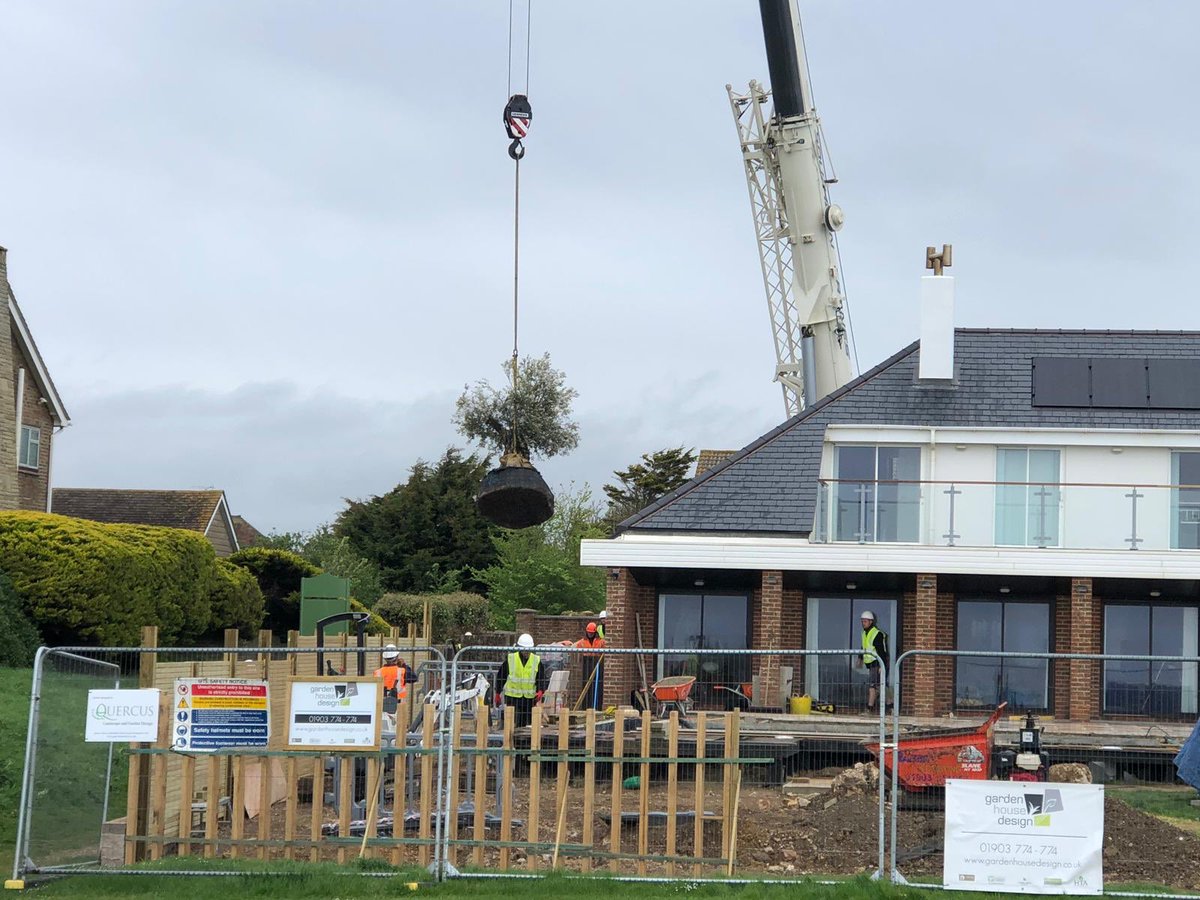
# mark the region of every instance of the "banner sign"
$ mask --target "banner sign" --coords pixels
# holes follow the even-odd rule
[[[160,691],[156,689],[114,689],[110,690],[89,690],[88,695],[85,734],[85,742],[155,742],[158,738]]]
[[[1101,894],[1103,889],[1102,859],[1104,808],[1103,785],[952,779],[946,781],[946,802],[943,882],[946,889],[1053,894]]]
[[[290,686],[287,722],[287,747],[294,748],[334,750],[377,750],[380,745],[383,694],[381,681],[371,677],[329,677],[293,681]]]
[[[270,735],[269,688],[266,681],[239,679],[204,679],[183,678],[175,680],[173,732],[173,747],[180,752],[207,752],[234,747],[267,747]]]

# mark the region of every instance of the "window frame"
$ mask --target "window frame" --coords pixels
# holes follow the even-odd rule
[[[924,454],[922,445],[899,443],[886,443],[876,444],[853,442],[834,445],[833,458],[833,490],[831,494],[832,519],[831,526],[833,542],[854,543],[920,544],[922,528],[922,489],[919,483],[908,486],[915,488],[915,498],[898,498],[893,501],[899,509],[908,504],[915,504],[916,512],[912,539],[880,538],[880,485],[896,485],[898,492],[906,486],[892,479],[880,479],[880,451],[914,451],[916,455],[916,481],[920,482],[924,467]],[[841,455],[843,450],[872,450],[872,480],[852,480],[857,484],[872,484],[872,489],[868,499],[869,509],[865,526],[867,532],[858,536],[842,536],[838,508],[841,501],[842,471]],[[896,520],[896,532],[900,534],[902,521],[898,513]]]
[[[883,619],[876,624],[887,624],[890,660],[892,667],[903,649],[899,645],[899,635],[903,625],[903,596],[880,593],[867,594],[830,592],[807,593],[804,599],[804,650],[811,651],[823,649],[814,645],[814,639],[819,639],[818,629],[813,624],[814,605],[824,601],[845,601],[849,604],[848,619],[850,646],[824,649],[854,649],[856,653],[846,656],[805,654],[803,666],[803,687],[809,695],[852,705],[863,705],[870,684],[865,673],[857,672],[853,666],[861,652],[861,610],[870,609]],[[844,662],[848,673],[848,680],[821,685],[821,666],[823,661]],[[880,615],[884,604],[890,604],[890,616]],[[800,685],[793,673],[793,685]],[[893,674],[889,671],[887,675],[890,683]],[[844,693],[850,695],[848,699],[843,698]]]
[[[994,546],[1062,548],[1063,517],[1062,513],[1063,453],[1060,447],[1007,445],[996,445],[995,452],[996,493],[993,514]],[[1030,478],[1030,456],[1031,452],[1050,452],[1056,454],[1057,462],[1054,485],[1056,496],[1052,508],[1055,521],[1053,535],[1042,535],[1050,539],[1046,544],[1039,544],[1029,535],[1030,487],[1035,484],[1049,484],[1043,481],[1035,481]],[[1001,513],[1001,492],[1006,488],[1013,488],[1023,485],[1022,514],[1023,528],[1021,542],[1002,540]],[[1020,450],[1025,455],[1024,478],[1022,482],[1003,482],[1000,477],[1003,454]]]
[[[36,426],[21,424],[21,445],[19,449],[18,467],[27,470],[36,471],[40,468],[41,428]],[[27,450],[31,447],[35,448],[32,455],[34,460],[32,464],[26,461],[28,457]]]
[[[1110,710],[1108,702],[1108,676],[1110,661],[1106,660],[1102,664],[1100,674],[1100,715],[1124,718],[1175,718],[1185,721],[1194,721],[1200,708],[1200,663],[1181,663],[1180,713],[1159,712],[1152,709],[1141,712],[1131,712],[1123,710]],[[1121,607],[1148,610],[1147,623],[1147,637],[1148,655],[1154,655],[1154,609],[1188,609],[1195,610],[1196,623],[1192,638],[1200,653],[1200,603],[1195,600],[1162,598],[1147,603],[1123,598],[1113,598],[1104,602],[1102,612],[1101,648],[1104,654],[1108,654],[1108,616],[1110,608]],[[1183,666],[1193,665],[1190,710],[1185,700]],[[1152,691],[1158,680],[1150,674],[1154,663],[1148,660],[1144,662],[1147,670],[1148,689]]]
[[[995,603],[1001,605],[1000,630],[1001,646],[996,653],[1024,651],[1009,651],[1005,646],[1005,631],[1006,607],[1010,605],[1044,606],[1047,613],[1047,649],[1043,651],[1027,651],[1053,653],[1056,647],[1055,620],[1055,606],[1057,601],[1047,598],[1031,597],[979,596],[956,597],[954,607],[954,645],[956,650],[964,649],[960,646],[960,627],[962,623],[962,605],[966,603]],[[1053,659],[1045,658],[1045,683],[1043,693],[1043,705],[1039,707],[1029,707],[1032,711],[1046,713],[1052,710],[1054,702],[1053,688],[1055,681],[1055,667]],[[977,708],[959,704],[959,668],[962,658],[956,657],[954,663],[954,709],[964,711]],[[1001,658],[996,661],[1003,673],[1004,666],[1013,658]]]
[[[1182,523],[1180,519],[1180,507],[1181,497],[1186,489],[1190,494],[1200,493],[1194,488],[1188,489],[1180,486],[1180,467],[1181,457],[1186,456],[1200,457],[1200,450],[1171,450],[1171,499],[1169,512],[1170,520],[1170,549],[1196,550],[1200,548],[1200,534],[1196,542],[1196,546],[1182,546],[1180,539],[1180,527]],[[1188,503],[1189,508],[1195,504]]]

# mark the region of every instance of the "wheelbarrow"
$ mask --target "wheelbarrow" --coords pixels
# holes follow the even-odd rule
[[[987,780],[992,774],[992,730],[1002,716],[1007,704],[1002,702],[993,713],[979,726],[967,729],[945,730],[935,729],[913,732],[899,736],[897,749],[886,748],[882,753],[881,772],[886,784],[890,786],[892,769],[896,766],[900,793],[895,800],[900,806],[938,808],[944,805],[944,786],[948,778]],[[877,742],[864,742],[864,746],[877,760],[881,758],[880,746]]]
[[[687,728],[692,727],[688,714],[690,707],[689,697],[696,680],[696,676],[670,676],[654,682],[650,687],[657,705],[657,715],[661,718],[668,718],[671,710],[678,711],[680,724]]]

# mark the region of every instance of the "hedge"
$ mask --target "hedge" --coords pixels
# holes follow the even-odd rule
[[[212,608],[213,638],[216,629],[237,628],[244,632],[256,632],[264,621],[265,599],[254,574],[247,569],[226,559],[218,558],[212,593]]]
[[[466,630],[478,635],[489,628],[489,612],[487,599],[481,595],[465,592],[446,594],[418,594],[386,593],[376,603],[373,610],[393,625],[404,629],[409,622],[415,622],[419,628],[423,622],[425,600],[431,601],[432,643],[443,643],[459,639]]]
[[[261,627],[270,629],[281,640],[285,640],[288,630],[299,628],[299,613],[301,578],[312,577],[321,573],[321,569],[296,554],[289,551],[262,547],[251,547],[236,552],[228,558],[230,562],[249,570],[257,581],[265,601],[266,618]]]
[[[27,614],[49,644],[137,645],[142,625],[158,624],[162,643],[185,643],[198,641],[213,625],[212,593],[217,571],[213,547],[201,534],[183,530],[148,526],[103,524],[51,514],[13,511],[0,512],[0,572],[9,575]]]
[[[0,631],[0,666],[19,668],[31,667],[41,639],[37,629],[25,613],[20,600],[10,580],[6,577],[0,576],[0,622],[4,623]]]

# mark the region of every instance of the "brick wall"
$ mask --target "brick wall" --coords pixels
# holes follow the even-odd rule
[[[1051,661],[1052,670],[1051,683],[1052,696],[1051,701],[1051,712],[1055,717],[1065,719],[1069,717],[1070,707],[1071,674],[1069,661]],[[1053,613],[1054,643],[1052,650],[1057,653],[1070,653],[1072,644],[1071,621],[1071,598],[1067,596],[1057,596],[1054,601]]]
[[[20,509],[46,511],[49,486],[50,454],[53,426],[53,420],[48,405],[42,402],[30,362],[22,355],[14,331],[11,335],[11,347],[14,391],[18,380],[17,369],[25,368],[25,378],[22,408],[22,424],[39,428],[41,441],[37,467],[17,467],[17,473]],[[14,449],[14,465],[17,457]]]
[[[805,628],[805,596],[803,591],[785,587],[782,592],[781,629],[781,646],[785,648],[804,648],[806,639]],[[785,654],[781,659],[781,665],[790,665],[793,670],[793,694],[803,694],[804,674],[804,658],[798,655],[790,656]]]
[[[14,369],[13,344],[10,337],[9,341],[0,340],[0,394],[0,509],[19,509],[19,496],[16,459],[16,402],[14,380],[11,375]],[[7,279],[6,250],[0,247],[0,335],[11,335],[12,325],[8,299],[9,284]]]

